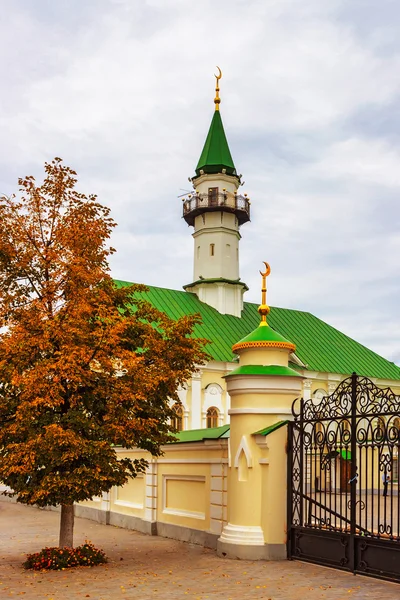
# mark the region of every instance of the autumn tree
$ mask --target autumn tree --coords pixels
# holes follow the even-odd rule
[[[76,173],[57,159],[45,165],[45,180],[38,186],[32,176],[19,180],[20,197],[0,198],[0,478],[19,502],[37,506],[61,505],[60,546],[73,546],[73,503],[86,500],[123,484],[146,468],[146,460],[117,457],[116,447],[145,449],[155,456],[161,453],[160,446],[170,439],[171,401],[178,400],[176,390],[204,360],[203,342],[191,336],[198,317],[189,316],[173,321],[139,297],[144,286],[117,287],[109,273],[108,259],[114,250],[108,245],[110,234],[115,224],[107,208],[98,203],[95,195],[85,196],[76,190]]]

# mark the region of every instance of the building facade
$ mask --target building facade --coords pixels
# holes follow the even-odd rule
[[[175,319],[186,314],[200,313],[203,322],[196,327],[196,335],[209,340],[207,348],[212,360],[198,371],[179,393],[181,405],[176,407],[177,415],[175,425],[182,430],[221,426],[229,423],[230,399],[225,378],[237,366],[238,356],[231,350],[234,344],[258,326],[258,305],[242,300],[247,287],[240,277],[240,229],[250,221],[251,202],[247,195],[240,193],[242,177],[236,170],[221,118],[219,88],[220,73],[216,78],[215,109],[205,143],[192,178],[193,192],[183,198],[183,218],[193,229],[193,280],[180,291],[151,287],[145,297],[156,307]],[[290,365],[304,378],[301,393],[305,400],[331,394],[340,382],[354,372],[371,379],[380,387],[391,387],[396,393],[400,393],[400,368],[309,313],[272,306],[269,318],[270,326],[286,338],[293,341],[297,348],[289,356]]]

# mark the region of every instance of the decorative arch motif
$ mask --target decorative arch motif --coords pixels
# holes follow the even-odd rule
[[[202,418],[204,427],[209,427],[208,420],[208,413],[210,409],[217,410],[217,414],[218,418],[216,422],[215,427],[223,424],[225,410],[222,401],[223,390],[221,386],[217,383],[211,383],[205,387],[204,392],[204,396],[202,410]]]
[[[237,450],[234,461],[234,467],[239,469],[239,465],[242,452],[246,459],[247,467],[251,469],[253,465],[252,462],[252,457],[248,442],[245,435],[243,435]]]
[[[327,396],[328,394],[328,392],[322,388],[319,388],[313,392],[312,396],[315,402],[316,401],[321,401],[323,397]]]
[[[208,384],[205,388],[205,391],[210,394],[214,396],[222,393],[222,388],[219,384],[215,383],[210,383],[212,384]]]

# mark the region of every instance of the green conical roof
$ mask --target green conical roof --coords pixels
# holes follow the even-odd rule
[[[221,173],[222,169],[226,169],[226,173],[230,175],[236,175],[236,171],[230,151],[224,130],[221,117],[219,110],[215,110],[208,134],[199,160],[196,169],[197,177],[202,169],[206,174]]]

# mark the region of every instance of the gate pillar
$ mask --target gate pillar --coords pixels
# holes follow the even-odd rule
[[[287,423],[291,416],[291,406],[294,399],[301,395],[302,376],[289,366],[289,356],[295,349],[294,344],[270,328],[267,322],[267,316],[270,310],[266,303],[266,278],[271,269],[266,262],[266,270],[263,274],[262,303],[259,309],[261,320],[259,327],[232,347],[233,352],[239,355],[239,367],[227,375],[227,389],[231,398],[228,476],[228,521],[217,543],[217,551],[219,555],[250,560],[265,559],[277,560],[286,558],[287,446]]]

